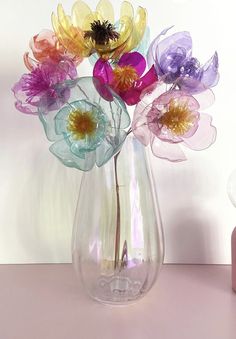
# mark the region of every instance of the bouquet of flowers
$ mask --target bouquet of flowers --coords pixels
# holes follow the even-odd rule
[[[219,81],[218,64],[218,56],[216,52],[203,66],[192,54],[192,40],[189,32],[185,31],[170,35],[171,28],[164,29],[149,45],[149,29],[147,25],[147,14],[144,8],[138,7],[135,16],[132,5],[126,1],[121,4],[120,17],[115,19],[113,8],[109,0],[100,0],[94,12],[81,0],[74,2],[70,16],[65,13],[63,7],[59,5],[56,13],[51,14],[53,30],[43,30],[29,41],[31,51],[24,54],[24,63],[28,70],[12,88],[16,99],[15,107],[24,114],[37,115],[42,123],[47,137],[52,142],[50,150],[64,165],[86,171],[91,170],[94,165],[101,166],[118,154],[128,134],[133,133],[138,140],[146,146],[150,144],[153,154],[158,157],[172,161],[185,161],[184,146],[198,151],[207,148],[215,141],[216,131],[210,116],[201,112],[214,102],[214,95],[211,89]],[[92,74],[86,77],[80,77],[77,68],[88,57],[93,67]],[[126,106],[135,106],[132,122]]]

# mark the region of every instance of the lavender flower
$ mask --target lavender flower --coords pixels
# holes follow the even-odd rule
[[[198,59],[192,56],[192,40],[189,32],[178,32],[160,41],[161,36],[166,34],[169,28],[165,30],[153,40],[148,51],[148,62],[150,67],[154,64],[159,77],[162,77],[163,81],[168,84],[176,84],[182,90],[187,91],[190,93],[197,93],[214,86],[218,83],[219,78],[218,67],[218,58],[217,51],[202,67]]]

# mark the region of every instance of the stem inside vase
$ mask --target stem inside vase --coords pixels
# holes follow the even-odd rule
[[[116,270],[119,266],[119,261],[120,243],[120,205],[119,186],[117,168],[117,160],[120,153],[119,151],[114,157],[114,163],[115,175],[116,193],[117,210],[116,221],[115,241],[115,252],[114,269]]]

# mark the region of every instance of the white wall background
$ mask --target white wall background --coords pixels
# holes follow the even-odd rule
[[[186,151],[188,162],[174,164],[154,158],[153,163],[166,240],[166,262],[189,263],[230,263],[230,234],[236,222],[236,211],[229,201],[226,191],[227,180],[231,172],[236,166],[236,112],[235,97],[236,57],[235,18],[236,6],[234,0],[133,0],[133,6],[140,5],[148,9],[152,39],[164,28],[174,24],[174,31],[187,30],[191,32],[194,43],[194,55],[204,62],[217,50],[219,54],[221,79],[219,86],[215,90],[216,102],[208,111],[214,115],[214,123],[218,129],[218,140],[209,150],[201,152]],[[0,263],[70,262],[70,241],[73,218],[81,175],[79,171],[64,167],[48,150],[48,144],[41,126],[36,117],[27,116],[15,110],[13,96],[10,90],[13,83],[17,81],[25,69],[22,58],[23,53],[28,49],[28,40],[43,28],[50,28],[50,14],[57,7],[58,0],[43,0],[39,1],[25,0],[0,0],[0,129]],[[62,1],[65,10],[70,11],[73,0]],[[118,14],[120,1],[112,0]],[[87,0],[88,4],[95,7],[97,1]],[[87,70],[85,65],[82,73],[86,74]]]

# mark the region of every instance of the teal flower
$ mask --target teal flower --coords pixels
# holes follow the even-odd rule
[[[107,87],[112,97],[113,101],[105,101],[99,94],[96,88],[102,86],[97,79],[90,77],[84,77],[67,83],[71,90],[71,95],[69,101],[64,105],[60,111],[49,114],[40,113],[40,118],[44,126],[47,137],[51,141],[56,141],[51,145],[50,150],[64,165],[85,171],[89,171],[95,164],[100,167],[104,164],[115,154],[119,151],[125,139],[127,134],[125,130],[130,124],[130,118],[125,105],[120,97],[119,97]]]

